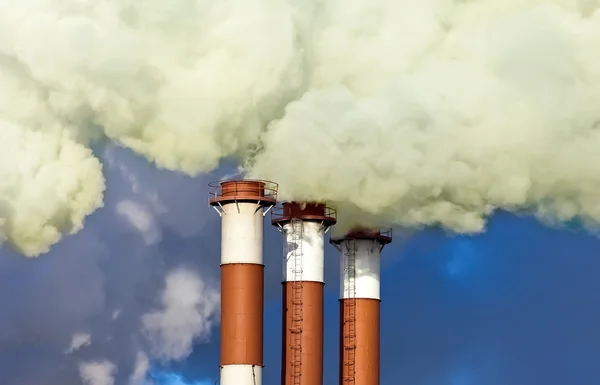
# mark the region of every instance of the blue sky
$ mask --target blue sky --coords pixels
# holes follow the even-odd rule
[[[473,237],[451,237],[436,229],[422,231],[414,235],[404,244],[393,244],[385,249],[382,277],[382,385],[591,385],[600,383],[600,312],[600,240],[588,234],[547,228],[530,218],[522,218],[501,212],[494,217],[486,233]],[[325,366],[324,384],[337,384],[337,297],[337,256],[331,246],[327,255]],[[280,316],[280,300],[273,294],[267,299],[265,314],[265,385],[275,384],[279,382]],[[213,342],[199,347],[181,369],[194,377],[217,373],[218,344]],[[266,269],[279,271],[280,261],[273,254]]]

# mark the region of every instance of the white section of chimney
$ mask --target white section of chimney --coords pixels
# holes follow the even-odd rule
[[[293,269],[302,268],[301,281],[324,282],[324,246],[325,228],[321,223],[308,221],[302,221],[302,233],[300,238],[295,236],[295,231],[293,222],[286,223],[283,227],[285,234],[286,250],[285,260],[283,263],[283,282],[293,282],[298,278]],[[295,251],[300,248],[302,265],[295,268]]]
[[[263,208],[255,202],[250,203],[246,202],[231,202],[223,205],[222,226],[221,264],[233,264],[238,263],[259,264],[263,265]]]
[[[378,240],[366,239],[346,239],[340,242],[341,249],[340,268],[340,299],[352,298],[375,299],[380,299],[380,266],[381,244]],[[354,253],[354,269],[355,273],[354,284],[355,290],[352,290],[351,277],[349,271],[345,268],[349,266],[349,260]]]
[[[258,385],[262,384],[262,367],[254,365],[226,365],[221,368],[220,377],[220,385]]]

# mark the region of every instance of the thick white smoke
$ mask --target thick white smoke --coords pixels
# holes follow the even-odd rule
[[[223,157],[248,150],[266,124],[295,94],[301,83],[301,48],[297,46],[292,10],[285,2],[261,1],[250,2],[173,0],[167,2],[159,0],[136,1],[26,0],[15,2],[0,0],[0,162],[0,216],[2,233],[22,254],[37,256],[59,240],[61,233],[74,233],[82,227],[83,218],[101,205],[104,186],[100,164],[85,146],[102,135],[133,149],[164,167],[194,174],[214,168]]]
[[[84,217],[101,205],[104,186],[100,165],[88,148],[96,140],[107,138],[136,151],[162,167],[195,174],[213,169],[223,157],[240,156],[250,175],[280,182],[283,198],[311,198],[342,204],[347,222],[357,213],[371,215],[372,221],[416,225],[439,224],[458,231],[478,231],[485,225],[485,217],[497,207],[512,210],[531,209],[546,219],[564,220],[577,216],[594,223],[600,219],[600,208],[594,193],[600,186],[598,161],[600,108],[600,60],[595,52],[600,43],[600,16],[598,0],[442,0],[316,1],[254,0],[245,2],[196,0],[93,1],[83,0],[0,0],[0,152],[3,158],[0,189],[2,232],[22,254],[37,255],[59,240],[61,233],[74,233],[82,227]]]
[[[287,106],[284,117],[272,123],[263,138],[264,149],[252,163],[251,174],[280,182],[282,195],[299,199],[322,199],[348,207],[343,213],[345,225],[356,223],[351,213],[366,212],[371,221],[415,226],[439,225],[461,232],[480,231],[493,209],[530,210],[549,222],[579,218],[588,223],[600,222],[600,58],[594,53],[600,44],[600,13],[597,1],[404,1],[385,2],[355,2],[344,12],[337,1],[329,2],[333,20],[322,28],[314,42],[316,69],[312,89]]]
[[[7,237],[11,244],[24,254],[34,256],[47,251],[50,245],[56,243],[60,238],[62,233],[75,233],[83,227],[83,219],[102,204],[102,195],[104,188],[104,180],[100,163],[92,154],[89,149],[74,141],[66,131],[60,128],[50,127],[29,130],[7,121],[0,114],[0,233]],[[0,99],[0,113],[3,106]]]

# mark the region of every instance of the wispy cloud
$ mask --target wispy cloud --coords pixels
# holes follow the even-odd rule
[[[214,385],[214,381],[209,379],[201,380],[189,380],[184,377],[180,374],[174,372],[162,371],[150,371],[149,378],[155,383],[151,385]]]

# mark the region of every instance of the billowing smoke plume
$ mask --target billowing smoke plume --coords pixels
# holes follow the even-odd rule
[[[600,13],[597,1],[425,1],[395,1],[393,6],[370,2],[353,2],[344,11],[334,0],[328,8],[333,18],[318,34],[312,90],[287,106],[284,117],[272,123],[264,137],[263,150],[254,161],[251,174],[279,181],[283,196],[329,200],[359,210],[341,211],[347,225],[355,220],[351,213],[366,212],[372,221],[414,226],[438,224],[459,232],[479,231],[484,227],[486,216],[496,209],[529,210],[549,221],[579,219],[589,223],[600,222],[600,62],[593,48],[600,45]]]
[[[27,0],[12,2],[1,0],[0,5],[0,126],[0,230],[21,253],[31,256],[39,255],[59,240],[61,233],[74,233],[82,227],[84,217],[101,205],[104,186],[100,164],[86,146],[103,135],[148,157],[160,166],[193,174],[213,169],[222,158],[246,150],[257,141],[260,132],[300,88],[301,50],[297,45],[292,10],[286,3],[275,4],[271,1],[219,2],[182,0],[166,1],[154,0],[130,2],[115,0],[100,2],[72,0]]]
[[[600,186],[598,161],[600,108],[600,60],[595,52],[600,43],[600,16],[598,0],[490,0],[486,1],[416,0],[290,1],[279,0],[227,1],[187,0],[160,1],[2,0],[0,4],[0,111],[2,167],[0,216],[3,235],[23,254],[37,255],[59,240],[61,234],[79,231],[85,216],[101,205],[103,189],[101,167],[88,148],[96,140],[107,138],[136,151],[162,167],[194,174],[212,169],[225,157],[238,156],[250,175],[279,181],[283,198],[312,198],[343,204],[347,223],[355,212],[373,216],[371,221],[416,225],[439,224],[458,231],[479,231],[494,208],[533,210],[546,219],[565,220],[576,216],[592,223],[600,219],[600,205],[594,195]]]
[[[92,155],[91,151],[73,140],[67,132],[61,128],[48,127],[28,130],[4,120],[0,114],[0,231],[18,250],[27,255],[37,255],[48,250],[50,245],[56,243],[61,237],[61,233],[74,233],[82,229],[84,217],[102,205],[102,196],[104,184],[100,162]],[[5,91],[4,83],[0,74],[1,93]],[[0,95],[0,113],[2,113],[2,99]],[[6,94],[7,99],[14,96]]]

